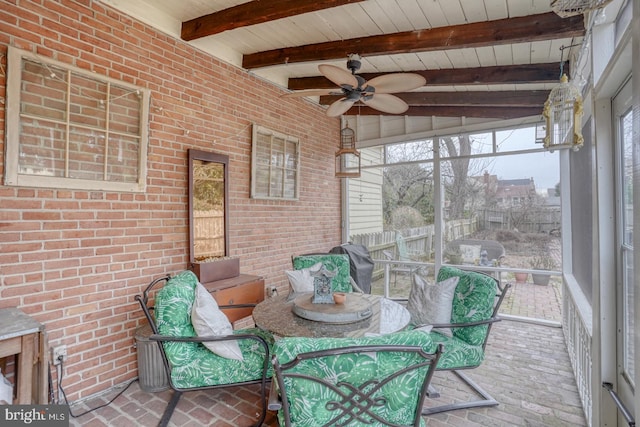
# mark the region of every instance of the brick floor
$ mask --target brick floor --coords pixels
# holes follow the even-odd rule
[[[549,285],[537,285],[532,282],[531,274],[527,277],[527,281],[523,283],[517,283],[511,273],[503,273],[503,282],[511,283],[511,287],[501,306],[501,313],[515,316],[546,320],[546,321],[561,322],[561,306],[562,294],[560,277],[552,276]],[[389,291],[391,298],[408,298],[411,285],[409,275],[398,275],[395,283],[391,282]],[[383,280],[377,280],[372,285],[372,293],[383,295]]]
[[[562,298],[561,283],[559,278],[553,277],[548,285],[536,285],[531,282],[531,277],[529,276],[528,281],[524,283],[509,282],[512,285],[501,307],[501,313],[517,316],[548,320],[549,321],[561,322],[561,304]]]
[[[425,417],[427,426],[462,426],[467,427],[482,426],[503,427],[520,426],[587,426],[583,413],[565,346],[562,330],[558,328],[505,320],[495,325],[487,349],[487,358],[481,367],[466,372],[500,402],[498,407],[462,410]],[[179,403],[169,425],[176,426],[200,426],[241,427],[250,425],[256,416],[258,398],[258,387],[251,386],[232,389],[185,393]],[[130,388],[108,406],[71,420],[71,425],[92,427],[107,426],[156,426],[172,392],[168,390],[157,393],[148,393],[141,390],[138,383],[134,383]],[[426,404],[450,402],[452,396],[466,400],[469,395],[452,374],[437,371],[433,381],[442,397]],[[114,390],[104,395],[72,406],[72,412],[77,414],[105,403],[118,391]],[[278,426],[274,413],[270,411],[265,426]]]
[[[435,427],[454,426],[473,427],[478,426],[505,427],[520,426],[535,427],[587,426],[579,398],[561,328],[508,320],[504,320],[495,325],[488,343],[486,361],[478,368],[466,372],[469,376],[484,387],[500,404],[496,407],[454,411],[425,417],[426,425]],[[221,390],[185,393],[181,399],[170,422],[172,426],[202,426],[241,427],[251,425],[257,418],[258,386],[250,386]],[[71,426],[99,427],[104,426],[156,426],[172,393],[169,389],[158,393],[143,392],[136,382],[111,404],[71,420]],[[531,317],[560,322],[560,284],[552,282],[549,286],[540,286],[530,283],[514,284],[503,306],[502,312],[516,316]],[[437,372],[432,382],[441,392],[441,397],[427,402],[426,406],[448,403],[458,399],[468,400],[471,395],[451,373]],[[106,403],[120,391],[115,389],[103,395],[71,406],[72,413],[78,414]],[[264,426],[278,426],[274,412],[269,412]]]

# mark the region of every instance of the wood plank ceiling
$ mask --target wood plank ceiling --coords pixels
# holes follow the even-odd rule
[[[548,0],[214,0],[137,0],[149,20],[166,22],[164,30],[177,31],[170,23],[179,22],[180,37],[224,60],[292,90],[331,88],[336,86],[317,71],[318,64],[332,64],[346,69],[346,56],[355,52],[363,57],[362,67],[358,74],[367,80],[379,75],[394,72],[415,72],[425,77],[427,85],[414,91],[397,95],[410,105],[409,110],[401,115],[494,118],[516,118],[540,114],[549,91],[558,82],[560,71],[569,72],[569,59],[578,52],[585,30],[583,16],[561,18],[551,11]],[[346,115],[385,115],[379,111],[356,104]],[[316,98],[321,105],[328,105],[336,99],[333,95]],[[128,0],[108,0],[116,6]]]

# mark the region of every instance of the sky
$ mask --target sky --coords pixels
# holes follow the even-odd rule
[[[514,179],[533,178],[537,189],[554,188],[559,181],[559,153],[556,151],[552,153],[546,152],[516,155],[501,157],[495,157],[491,165],[490,173],[498,176],[499,179]],[[497,132],[496,137],[498,145],[504,147],[504,152],[507,148],[510,150],[521,150],[541,147],[541,145],[535,143],[535,132],[531,128],[506,131],[504,132]]]
[[[492,174],[497,175],[499,179],[512,179],[533,178],[537,189],[554,188],[559,181],[559,157],[557,152],[551,153],[546,152],[544,153],[539,153],[504,157],[495,159]]]

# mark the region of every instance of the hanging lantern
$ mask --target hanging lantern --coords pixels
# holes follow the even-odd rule
[[[552,0],[550,4],[553,11],[558,15],[563,18],[576,15],[584,14],[604,7],[613,0]]]
[[[581,120],[583,112],[583,103],[581,94],[576,87],[569,82],[567,76],[563,74],[560,85],[552,89],[544,106],[543,115],[546,120],[546,135],[544,139],[544,147],[552,152],[556,149],[567,148],[572,148],[575,152],[582,146],[584,141],[581,131]]]
[[[355,131],[349,127],[347,123],[345,128],[341,129],[341,143],[340,148],[335,155],[335,176],[341,178],[355,178],[360,177],[361,173],[360,166],[360,154],[355,147]]]

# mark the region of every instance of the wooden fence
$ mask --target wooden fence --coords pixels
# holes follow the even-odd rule
[[[224,210],[211,210],[207,211],[197,210],[193,210],[193,243],[194,257],[197,259],[225,256],[225,245]]]
[[[382,260],[387,259],[383,251],[387,251],[391,253],[396,260],[400,255],[397,243],[398,233],[403,240],[406,247],[407,253],[418,257],[422,261],[427,261],[432,260],[435,253],[435,229],[434,225],[426,226],[408,229],[387,231],[354,235],[350,237],[350,242],[354,244],[360,244],[366,246],[373,260],[379,259]],[[477,219],[464,219],[446,222],[444,227],[445,241],[450,241],[466,237],[471,235],[478,229],[479,223]],[[383,270],[383,265],[376,264],[374,268],[374,277],[379,277]]]
[[[524,233],[549,233],[560,230],[561,211],[559,206],[545,206],[524,208],[520,207],[515,207],[503,209],[488,209],[477,211],[477,214],[481,229],[491,230],[500,229],[517,230]]]

